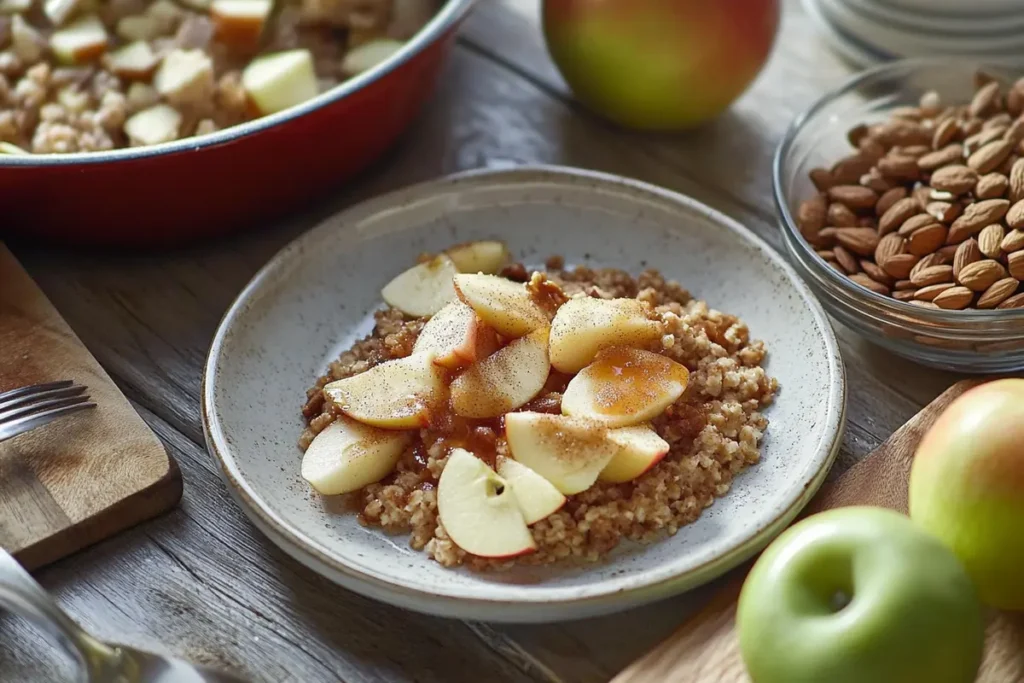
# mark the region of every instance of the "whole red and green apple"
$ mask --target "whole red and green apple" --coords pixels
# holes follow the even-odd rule
[[[578,99],[591,108],[622,125],[641,129],[666,130],[686,128],[705,122],[722,112],[749,86],[768,58],[779,21],[779,0],[543,0],[543,28],[551,56]]]
[[[962,565],[947,547],[903,515],[885,508],[847,507],[811,516],[782,533],[757,560],[741,591],[737,617],[741,653],[753,683],[971,683],[981,662],[983,642],[982,610],[971,581]]]
[[[990,382],[971,389],[953,402],[940,416],[921,441],[912,464],[909,493],[910,517],[948,545],[959,558],[973,579],[982,600],[991,606],[1011,610],[1024,610],[1024,379],[1005,379]]]

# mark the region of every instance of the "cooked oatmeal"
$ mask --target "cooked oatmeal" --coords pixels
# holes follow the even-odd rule
[[[444,566],[466,565],[479,570],[519,564],[544,564],[565,560],[595,562],[625,539],[645,543],[658,539],[697,519],[703,510],[728,491],[736,475],[759,460],[759,443],[768,422],[761,410],[771,403],[779,385],[761,366],[767,352],[762,342],[751,340],[746,325],[736,317],[710,309],[705,302],[694,299],[678,284],[649,269],[635,278],[619,269],[564,268],[561,258],[548,260],[546,273],[530,273],[517,263],[500,271],[507,278],[526,282],[534,297],[555,309],[571,296],[636,299],[650,305],[649,316],[661,326],[661,338],[650,349],[685,366],[691,375],[683,395],[651,422],[655,430],[671,447],[667,455],[646,472],[626,483],[597,482],[588,489],[569,496],[565,506],[529,527],[537,550],[511,560],[477,557],[456,546],[439,520],[437,486],[453,445],[467,449],[493,467],[496,459],[509,455],[501,419],[471,420],[447,414],[420,431],[389,476],[346,496],[363,524],[380,527],[391,533],[410,533],[410,546],[423,551]],[[303,413],[309,424],[299,440],[304,451],[318,433],[337,419],[338,406],[324,396],[323,387],[331,382],[356,375],[383,362],[409,356],[427,318],[410,318],[391,307],[377,312],[375,331],[343,354],[309,391]],[[542,391],[519,410],[559,414],[569,375],[552,370]]]

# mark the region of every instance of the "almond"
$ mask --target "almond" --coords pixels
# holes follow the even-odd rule
[[[987,173],[995,169],[1007,158],[1014,148],[1014,144],[1006,140],[995,140],[984,145],[970,155],[967,161],[967,166],[975,170],[979,173]]]
[[[1006,224],[1012,229],[1017,229],[1024,228],[1024,199],[1023,199],[1013,204],[1006,213]]]
[[[876,168],[872,168],[869,172],[861,176],[858,181],[861,186],[866,187],[880,194],[887,191],[896,185],[895,181],[891,181],[882,176]]]
[[[982,130],[988,130],[997,128],[1003,130],[1009,127],[1013,119],[1007,112],[1001,112],[984,120],[982,126]]]
[[[879,125],[873,137],[881,143],[889,147],[901,145],[930,144],[932,137],[931,133],[919,123],[903,119],[895,119]]]
[[[852,147],[858,147],[861,141],[867,137],[869,133],[868,125],[864,124],[859,124],[848,130],[847,135],[847,139]]]
[[[823,247],[830,247],[836,243],[836,234],[839,228],[831,227],[826,227],[819,231],[817,237],[817,244]]]
[[[851,252],[842,246],[837,245],[833,250],[835,260],[843,269],[848,274],[853,274],[860,271],[858,261]]]
[[[816,195],[811,198],[800,203],[797,212],[797,225],[804,238],[813,243],[818,233],[825,225],[827,213],[827,203],[823,195]]]
[[[938,294],[932,301],[937,307],[948,310],[961,310],[969,305],[973,299],[973,292],[965,287],[952,287]]]
[[[961,121],[960,126],[961,133],[965,138],[977,134],[982,129],[982,120],[977,118],[972,118],[972,119]]]
[[[855,185],[861,176],[869,172],[873,166],[875,161],[874,159],[862,154],[853,154],[842,159],[832,166],[831,173],[834,185]]]
[[[959,245],[947,245],[937,250],[934,255],[941,257],[941,263],[945,264],[948,263],[952,263],[956,251]]]
[[[808,174],[812,182],[820,192],[826,192],[834,183],[832,175],[829,170],[822,168],[813,168]]]
[[[864,273],[857,273],[850,276],[851,280],[876,293],[883,295],[888,295],[890,292],[889,288],[882,284],[874,280]]]
[[[894,299],[901,301],[909,301],[913,300],[916,290],[900,290],[894,291],[891,294]]]
[[[964,165],[950,165],[938,169],[931,175],[930,184],[933,188],[949,192],[955,195],[963,194],[973,189],[977,182],[979,175],[977,171]]]
[[[1024,249],[1024,230],[1012,230],[1005,235],[1000,245],[1002,251],[1008,253]]]
[[[987,226],[979,233],[977,242],[981,253],[992,259],[998,259],[1001,254],[1001,243],[1005,235],[1005,229],[1001,224],[995,223]]]
[[[880,217],[898,201],[907,197],[907,189],[901,186],[898,186],[884,192],[876,203],[875,208],[876,215]]]
[[[897,147],[893,149],[893,153],[914,158],[915,160],[933,151],[929,145],[923,144],[919,144],[915,145]]]
[[[931,201],[931,194],[932,190],[928,186],[919,184],[910,194],[911,197],[915,198],[922,207]]]
[[[973,235],[987,225],[999,221],[1006,213],[1009,208],[1009,201],[1002,199],[990,199],[980,201],[967,206],[961,216],[954,221],[951,227],[954,230],[961,229]]]
[[[869,188],[856,185],[837,185],[832,187],[828,191],[828,195],[832,200],[844,204],[854,210],[859,210],[870,209],[874,207],[878,199],[878,194]]]
[[[981,260],[982,255],[980,251],[978,243],[972,238],[961,243],[956,250],[953,262],[953,269],[954,277],[957,277],[962,269],[967,265]]]
[[[921,308],[938,309],[939,307],[932,302],[923,301],[917,300],[913,300],[908,302],[910,304]]]
[[[876,166],[880,173],[887,179],[905,182],[916,180],[920,175],[920,169],[916,159],[911,156],[890,154],[877,161]],[[1009,147],[1006,153],[1009,154]]]
[[[916,290],[916,288],[911,281],[907,279],[897,280],[894,286],[894,290],[901,291]]]
[[[1013,165],[1009,177],[1009,192],[1008,197],[1010,201],[1016,203],[1024,198],[1024,159],[1018,159]]]
[[[962,206],[958,203],[952,203],[944,201],[930,201],[925,206],[925,212],[932,216],[941,222],[949,224],[958,217],[962,210]]]
[[[962,161],[964,152],[963,146],[957,143],[949,144],[942,148],[919,157],[917,160],[917,164],[920,169],[929,171],[937,169],[944,166]]]
[[[990,259],[986,259],[963,266],[956,279],[961,285],[973,291],[978,292],[984,291],[998,280],[1006,276],[1006,269],[997,261]]]
[[[934,225],[939,225],[932,216],[926,213],[922,213],[913,216],[909,218],[900,225],[897,233],[902,236],[908,237],[918,230]]]
[[[1015,86],[1008,91],[1006,99],[1006,104],[1008,112],[1014,116],[1020,116],[1023,111],[1024,113],[1024,90]]]
[[[907,197],[896,202],[880,217],[878,222],[879,234],[885,235],[898,229],[908,219],[918,214],[921,210],[920,205],[916,199],[911,197]],[[929,218],[926,214],[922,214]]]
[[[916,273],[912,273],[910,279],[916,286],[920,287],[952,281],[953,277],[952,266],[946,265],[937,265],[923,268]]]
[[[881,237],[874,253],[874,257],[876,262],[881,265],[884,260],[895,255],[904,253],[906,250],[906,240],[897,234],[889,234]]]
[[[893,108],[889,113],[891,117],[899,119],[907,119],[913,121],[920,121],[923,117],[921,110],[917,107],[906,105]]]
[[[938,92],[931,90],[924,93],[919,100],[919,106],[923,115],[930,118],[938,115],[941,109],[941,98]]]
[[[928,301],[932,300],[941,293],[955,286],[952,282],[926,286],[916,290],[913,298],[917,300]]]
[[[1000,173],[993,172],[980,177],[975,187],[974,194],[977,199],[992,199],[1002,197],[1008,187],[1008,180],[1006,176]]]
[[[999,280],[992,284],[979,298],[976,305],[980,309],[991,309],[996,307],[1016,292],[1019,285],[1019,281],[1012,277],[1007,277]]]
[[[890,287],[894,284],[895,279],[887,273],[875,262],[867,259],[862,259],[859,263],[861,270],[875,281]]]
[[[1024,119],[1020,118],[1016,118],[1010,125],[1004,134],[1004,139],[1015,145],[1023,140],[1024,140]]]
[[[856,226],[858,222],[858,218],[856,214],[843,204],[834,202],[829,205],[827,212],[826,221],[828,225],[839,227],[849,227]]]
[[[827,261],[831,260],[835,260],[834,253],[832,250],[816,250],[817,255],[823,259]]]
[[[1019,280],[1024,278],[1024,250],[1011,253],[1007,256],[1009,274]]]
[[[998,305],[997,308],[1002,310],[1019,308],[1024,307],[1024,293],[1011,296]]]
[[[952,117],[944,120],[935,128],[931,143],[934,149],[939,150],[945,147],[954,140],[959,132],[959,125],[956,119]]]
[[[969,111],[972,116],[977,117],[990,112],[997,107],[1000,96],[1000,85],[998,81],[992,80],[978,89],[971,101]]]
[[[834,261],[826,261],[827,265],[838,273],[843,276],[847,275],[839,265]]]
[[[910,253],[920,256],[924,256],[933,252],[944,244],[947,236],[948,230],[944,225],[938,223],[934,223],[926,227],[919,229],[910,235],[907,248]]]
[[[946,265],[946,263],[941,255],[934,253],[919,259],[918,263],[914,266],[909,275],[910,279],[912,280],[923,270],[933,266]]]
[[[919,261],[919,257],[914,254],[893,254],[878,263],[888,275],[899,280],[909,277],[913,269]],[[900,284],[897,282],[896,287]]]
[[[872,160],[880,159],[885,154],[886,150],[885,146],[870,137],[866,137],[859,142],[856,146],[860,154]]]
[[[1014,153],[1011,153],[997,169],[998,172],[1003,175],[1008,177],[1011,171],[1013,166],[1020,157],[1021,150],[1021,146],[1024,145],[1024,141],[1021,141]]]
[[[868,228],[839,228],[836,233],[836,237],[839,243],[854,253],[863,256],[867,256],[872,255],[879,243],[879,238],[878,234],[874,229]]]

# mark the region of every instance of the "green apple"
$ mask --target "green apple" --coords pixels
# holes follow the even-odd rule
[[[923,438],[912,465],[909,493],[910,517],[952,548],[974,581],[982,601],[1003,609],[1024,610],[1024,379],[1005,379],[984,384],[965,393],[950,405]]]
[[[759,558],[742,588],[737,615],[741,653],[754,683],[971,683],[981,661],[983,641],[983,618],[973,585],[958,559],[940,542],[903,515],[883,508],[849,507],[810,516],[784,532]]]

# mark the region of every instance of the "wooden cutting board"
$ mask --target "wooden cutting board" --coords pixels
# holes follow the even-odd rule
[[[97,408],[64,417],[48,425],[0,443],[0,544],[30,569],[47,564],[171,508],[181,498],[182,484],[178,467],[143,420],[4,245],[0,241],[0,392],[30,384],[69,379],[85,385]]]
[[[724,585],[708,604],[665,641],[614,678],[612,683],[751,683],[739,655],[735,629],[736,603],[748,566],[732,573]],[[872,453],[819,492],[808,507],[807,514],[833,508],[854,505],[878,505],[906,512],[908,480],[912,458],[917,445],[926,430],[952,400],[979,382],[972,380],[957,383],[927,406]],[[989,617],[985,657],[977,683],[1024,683],[1024,613],[1011,614],[993,612]]]

